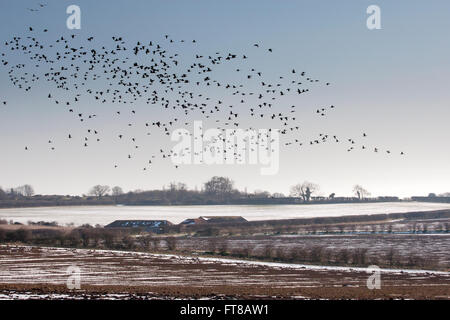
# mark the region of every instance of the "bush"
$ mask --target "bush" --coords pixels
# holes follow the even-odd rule
[[[143,250],[150,250],[151,237],[149,236],[142,236],[138,238],[140,245]]]
[[[394,266],[396,263],[396,254],[394,249],[392,248],[390,248],[386,255],[386,260],[389,265],[390,266]]]
[[[111,232],[107,232],[105,233],[104,234],[104,244],[106,248],[113,249],[115,244],[115,238],[113,233]]]
[[[135,240],[134,238],[129,235],[126,235],[122,240],[123,248],[128,250],[132,250],[136,247]]]
[[[169,251],[175,251],[177,247],[177,239],[174,237],[170,237],[165,239],[166,241],[167,247]]]
[[[419,256],[412,255],[408,257],[408,260],[407,265],[411,267],[423,267],[424,265],[424,260],[423,258]]]
[[[69,243],[69,245],[75,247],[79,246],[81,240],[81,236],[79,230],[73,230],[66,238],[66,239]]]
[[[294,248],[291,252],[291,256],[293,261],[299,261],[303,262],[307,260],[307,257],[308,255],[305,249],[303,248]]]
[[[198,236],[203,236],[207,237],[214,236],[218,236],[220,233],[219,229],[211,227],[209,227],[207,228],[202,230],[198,230],[197,233]]]
[[[336,258],[336,262],[346,264],[348,264],[349,258],[349,253],[347,249],[341,249],[338,253]]]
[[[367,252],[368,250],[364,248],[357,248],[359,249],[355,249],[353,252],[352,260],[353,264],[360,265],[366,265],[367,256]]]
[[[32,234],[30,230],[22,229],[18,229],[14,234],[14,240],[25,243],[29,241],[32,237]]]
[[[322,260],[323,247],[319,246],[315,246],[311,249],[310,254],[310,258],[312,262],[321,262]]]
[[[329,263],[333,262],[332,261],[333,251],[330,249],[325,249],[323,252],[323,260]]]
[[[219,254],[222,255],[228,255],[228,243],[225,239],[219,246],[218,251],[219,249]]]
[[[213,238],[209,240],[208,239],[208,243],[207,247],[209,252],[214,253],[216,252],[218,246],[218,242],[217,238]]]
[[[285,251],[286,249],[282,247],[278,247],[276,250],[276,256],[277,260],[284,261],[287,256]]]
[[[272,245],[268,244],[263,247],[263,253],[262,251],[263,258],[269,259],[273,258],[273,251],[274,249]]]

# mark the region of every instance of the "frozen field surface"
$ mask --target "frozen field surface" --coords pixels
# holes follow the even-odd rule
[[[102,291],[101,298],[121,299],[130,298],[130,294],[141,294],[149,298],[154,295],[192,297],[217,295],[259,296],[310,297],[332,298],[337,295],[360,295],[353,298],[374,295],[374,291],[367,288],[366,283],[370,273],[364,268],[310,266],[263,262],[254,262],[230,259],[189,257],[172,255],[100,250],[25,247],[21,246],[0,246],[0,298],[13,298],[22,299],[31,298],[54,299],[76,298],[91,292]],[[450,273],[421,270],[392,270],[384,269],[381,273],[383,290],[376,292],[386,298],[390,295],[402,295],[402,298],[414,298],[423,293],[422,298],[439,298],[448,299],[450,295]],[[80,268],[81,291],[73,292],[65,287],[70,274],[66,271],[71,265]]]
[[[30,221],[55,221],[62,225],[73,223],[78,226],[86,223],[93,224],[107,225],[115,220],[142,219],[152,220],[157,219],[169,220],[173,223],[179,223],[188,218],[195,218],[201,216],[227,216],[240,215],[250,221],[262,220],[344,216],[349,215],[364,215],[388,213],[400,213],[416,211],[430,211],[444,209],[450,209],[450,204],[440,203],[400,202],[391,202],[387,203],[320,204],[308,205],[231,205],[177,206],[89,206],[55,207],[23,208],[0,209],[0,219],[12,220],[23,223]]]

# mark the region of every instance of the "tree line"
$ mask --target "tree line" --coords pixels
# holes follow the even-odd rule
[[[384,197],[370,198],[371,193],[358,184],[353,187],[354,197],[337,197],[335,192],[327,196],[319,195],[320,189],[318,184],[307,181],[293,185],[288,196],[281,193],[270,193],[266,191],[256,191],[250,193],[236,189],[233,180],[227,177],[214,176],[203,184],[201,190],[190,190],[185,183],[173,182],[161,189],[153,190],[138,190],[126,192],[119,186],[95,185],[83,196],[57,195],[35,195],[32,185],[25,185],[4,190],[0,187],[0,207],[37,206],[82,205],[112,205],[116,204],[133,205],[184,205],[221,204],[288,204],[311,203],[336,203],[382,201],[399,201],[399,197]]]

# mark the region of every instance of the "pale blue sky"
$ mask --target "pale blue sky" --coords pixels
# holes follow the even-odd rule
[[[225,175],[234,179],[238,188],[263,189],[287,193],[291,185],[306,179],[320,184],[323,194],[349,195],[354,184],[362,184],[375,195],[393,194],[403,196],[445,192],[450,191],[449,109],[450,41],[447,34],[450,29],[450,1],[260,1],[105,1],[41,1],[48,5],[38,12],[30,12],[26,8],[39,8],[38,1],[5,1],[0,1],[0,52],[4,42],[14,36],[26,36],[29,25],[36,29],[49,29],[48,33],[38,37],[47,42],[75,33],[81,40],[94,35],[98,44],[111,44],[111,35],[123,36],[130,44],[139,41],[163,41],[163,35],[168,34],[175,39],[197,39],[197,45],[176,46],[176,51],[182,56],[220,52],[246,53],[255,67],[264,70],[266,76],[274,80],[296,68],[333,84],[328,88],[319,88],[304,98],[284,101],[303,107],[297,114],[305,141],[321,132],[361,140],[361,132],[368,133],[366,144],[392,150],[394,155],[376,154],[359,150],[347,154],[345,145],[326,144],[302,149],[281,148],[280,172],[273,176],[261,176],[258,166],[185,166],[175,170],[169,161],[158,161],[149,172],[143,173],[141,167],[155,145],[172,145],[167,136],[145,137],[145,133],[138,130],[129,134],[137,135],[144,146],[142,152],[132,161],[125,161],[130,148],[112,138],[133,118],[114,119],[110,106],[99,105],[90,99],[82,99],[79,109],[100,115],[93,124],[102,131],[102,143],[87,149],[78,144],[64,142],[68,133],[82,136],[86,129],[62,108],[48,102],[46,97],[50,86],[42,80],[27,94],[11,85],[4,67],[0,69],[0,100],[8,100],[8,107],[0,107],[0,187],[10,187],[30,182],[39,193],[84,193],[94,184],[121,185],[125,190],[158,188],[172,181],[183,181],[191,187],[199,186],[213,175]],[[79,5],[82,12],[82,30],[70,31],[66,28],[66,7],[71,4]],[[369,31],[366,27],[366,7],[375,3],[381,7],[382,30]],[[314,112],[317,106],[335,104],[337,109],[324,119],[318,119]],[[165,115],[160,111],[137,104],[141,117],[156,119]],[[262,54],[252,47],[253,42],[275,49],[272,55]],[[57,151],[50,152],[46,143],[51,137],[57,144]],[[247,124],[267,128],[269,124],[248,120]],[[230,70],[222,69],[222,78],[231,77]],[[32,152],[24,152],[24,145],[34,146]],[[113,169],[114,162],[120,162],[120,168]],[[399,151],[407,152],[405,158],[398,155]]]

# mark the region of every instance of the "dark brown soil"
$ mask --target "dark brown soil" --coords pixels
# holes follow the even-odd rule
[[[111,294],[123,294],[119,299],[135,299],[146,298],[170,299],[177,298],[244,299],[273,298],[280,299],[450,299],[450,274],[429,273],[385,272],[381,274],[381,289],[369,290],[366,285],[369,274],[363,270],[355,269],[339,270],[300,268],[290,268],[268,265],[257,265],[219,261],[211,261],[194,258],[162,256],[124,252],[3,246],[0,249],[0,293],[9,297],[19,293],[49,299],[45,294],[69,294],[71,298],[95,299],[106,298]],[[81,271],[81,290],[73,291],[67,289],[66,282],[69,276],[66,272],[68,266],[78,266]]]

